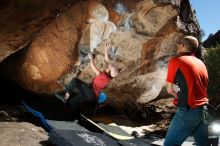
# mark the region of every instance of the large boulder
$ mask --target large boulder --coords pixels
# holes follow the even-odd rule
[[[167,65],[169,58],[175,53],[176,47],[176,43],[183,35],[188,34],[198,36],[199,32],[199,26],[192,9],[188,0],[125,0],[121,1],[110,0],[88,1],[71,1],[71,3],[65,3],[59,2],[46,9],[53,8],[52,14],[45,10],[45,14],[36,12],[35,16],[31,12],[36,10],[29,8],[29,13],[25,13],[25,20],[17,22],[21,25],[20,29],[26,26],[22,33],[14,28],[10,22],[5,18],[0,20],[11,24],[9,29],[6,25],[0,27],[1,30],[5,29],[9,31],[0,34],[1,46],[0,54],[1,60],[5,60],[4,69],[13,80],[22,87],[30,91],[40,94],[52,94],[57,91],[63,89],[57,81],[63,81],[65,85],[72,77],[78,77],[86,82],[90,82],[94,74],[88,64],[88,53],[92,52],[96,54],[95,64],[102,70],[105,68],[103,44],[107,41],[112,43],[109,54],[114,63],[119,67],[120,73],[110,84],[106,90],[107,94],[111,97],[112,104],[120,104],[122,101],[126,107],[126,101],[130,101],[136,105],[148,102],[156,98],[161,92],[165,84]],[[27,5],[34,8],[42,5],[42,13],[44,8],[42,3],[34,2],[23,3],[18,0],[16,2],[20,4],[20,8],[15,7],[10,1],[5,1],[4,6],[14,10],[7,16],[16,16]],[[15,50],[8,42],[4,36],[10,34],[10,39],[21,38],[14,42],[11,41],[16,48]],[[51,0],[46,3],[56,3]],[[19,21],[21,16],[19,15]]]

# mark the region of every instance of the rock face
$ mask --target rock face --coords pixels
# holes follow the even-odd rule
[[[10,77],[22,87],[33,92],[41,94],[51,94],[61,89],[60,85],[56,82],[60,79],[64,79],[64,84],[68,82],[70,78],[77,76],[85,82],[90,82],[94,74],[89,67],[87,53],[92,52],[96,54],[95,62],[101,70],[105,68],[103,44],[107,41],[111,42],[112,46],[108,52],[115,65],[119,67],[120,72],[118,77],[113,80],[106,90],[113,104],[122,105],[126,105],[129,101],[136,106],[140,103],[145,103],[157,98],[165,84],[167,61],[174,53],[176,49],[176,42],[185,34],[190,34],[196,36],[199,34],[199,27],[188,0],[124,0],[120,1],[114,0],[110,0],[106,1],[102,0],[93,1],[89,0],[81,1],[70,1],[66,2],[50,0],[46,2],[32,1],[27,3],[20,0],[14,2],[4,1],[0,11],[8,12],[7,17],[1,13],[0,17],[3,25],[0,25],[1,32],[0,36],[1,40],[0,45],[0,59],[4,60],[4,69]],[[11,25],[10,17],[15,19]],[[41,7],[40,11],[33,8]],[[14,25],[20,26],[15,29]],[[10,55],[16,52],[16,54]]]
[[[54,21],[55,16],[59,13],[59,9],[63,9],[65,7],[66,3],[58,0],[53,1],[42,1],[44,0],[36,1],[27,1],[25,2],[21,0],[17,0],[13,1],[2,0],[0,3],[0,7],[1,11],[0,16],[1,20],[0,21],[0,61],[4,60],[6,58],[10,55],[30,44],[33,39],[35,39],[35,34],[39,33],[43,27],[52,21]]]

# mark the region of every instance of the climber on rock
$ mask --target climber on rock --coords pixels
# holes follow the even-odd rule
[[[100,71],[95,64],[94,61],[95,56],[92,53],[88,54],[89,56],[91,69],[95,72],[96,75],[92,81],[89,85],[77,78],[73,78],[70,82],[65,88],[65,92],[64,96],[61,95],[57,93],[54,95],[58,98],[64,103],[73,108],[74,109],[76,109],[80,103],[86,102],[89,101],[95,101],[101,104],[105,102],[107,98],[107,97],[104,92],[101,91],[109,84],[109,83],[112,79],[118,75],[118,70],[116,66],[110,63],[110,59],[108,55],[108,50],[111,46],[109,42],[104,45],[105,55],[105,59],[108,63],[107,67],[104,71]]]

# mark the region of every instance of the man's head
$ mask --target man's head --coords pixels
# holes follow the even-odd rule
[[[112,64],[108,64],[110,65],[107,67],[105,71],[107,72],[105,73],[107,73],[112,77],[116,77],[118,74],[118,70],[116,66]]]
[[[177,53],[184,52],[195,52],[199,45],[199,43],[197,39],[195,37],[191,36],[185,36],[178,44],[178,46]]]

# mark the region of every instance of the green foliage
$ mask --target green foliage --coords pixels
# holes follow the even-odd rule
[[[217,43],[216,47],[208,48],[205,57],[205,62],[208,70],[209,78],[208,97],[209,96],[213,101],[213,98],[220,97],[220,45],[218,44]]]

